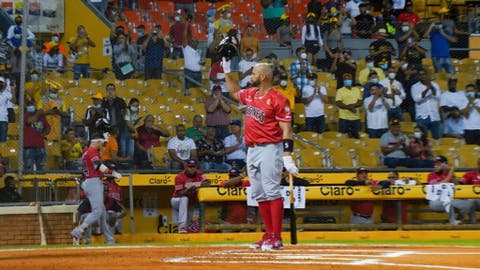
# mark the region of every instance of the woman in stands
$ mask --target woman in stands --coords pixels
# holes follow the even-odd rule
[[[433,156],[431,143],[427,137],[427,135],[423,133],[422,129],[419,126],[415,127],[409,145],[409,150],[412,157],[415,158],[422,160],[431,160]]]

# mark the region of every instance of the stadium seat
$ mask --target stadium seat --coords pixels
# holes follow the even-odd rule
[[[358,163],[359,162],[358,166],[360,166],[370,168],[376,168],[384,166],[382,165],[384,164],[380,164],[380,150],[372,151],[371,149],[359,148],[360,149],[356,149],[356,155],[357,155],[359,159]]]
[[[295,106],[294,123],[294,127],[299,128],[305,125],[305,105],[302,103],[296,103]]]
[[[339,147],[335,148],[331,148],[329,149],[329,153],[330,153],[333,165],[336,168],[354,168],[358,167],[358,162],[355,161],[356,152],[355,149],[347,147]]]
[[[168,167],[168,163],[169,159],[168,152],[167,148],[164,146],[160,146],[162,147],[153,147],[151,151],[152,157],[152,163],[153,167],[157,169],[166,168]]]
[[[434,146],[433,147],[433,155],[446,155],[448,151],[449,152],[457,152],[459,148],[451,145],[436,145]]]
[[[203,2],[196,2],[195,5],[194,10],[195,8],[195,13],[205,13],[209,10],[214,8],[212,4],[211,3],[206,1],[201,1]]]
[[[304,149],[300,151],[296,157],[297,163],[300,169],[312,169],[325,168],[325,163],[324,158],[326,158],[325,154],[320,150],[319,149],[311,148],[307,148],[309,149]]]
[[[404,121],[400,122],[401,131],[406,134],[412,134],[414,131],[415,126],[416,128],[416,122],[413,122]]]
[[[324,139],[332,139],[345,138],[346,136],[346,135],[337,131],[326,131],[322,133],[321,136]]]
[[[458,150],[457,152],[459,157],[460,162],[460,166],[464,168],[476,168],[478,167],[477,162],[477,157],[480,157],[480,146],[474,145],[462,145]]]
[[[341,137],[336,139],[340,144],[342,147],[346,147],[350,148],[359,149],[363,148],[366,144],[365,142],[359,139]]]

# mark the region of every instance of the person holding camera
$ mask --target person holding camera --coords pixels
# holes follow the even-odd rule
[[[457,42],[457,38],[448,29],[444,29],[442,22],[432,22],[428,29],[425,33],[423,37],[426,38],[430,38],[431,42],[431,57],[433,61],[435,72],[438,73],[445,69],[446,72],[452,74],[453,72],[453,66],[450,57],[450,43],[454,43]]]
[[[306,124],[305,131],[314,131],[320,134],[324,132],[326,128],[325,121],[325,105],[328,101],[327,91],[325,87],[318,84],[317,79],[318,77],[316,73],[311,73],[306,76],[309,80],[309,84],[305,86],[302,95],[302,100],[305,105]]]
[[[90,47],[94,48],[96,46],[95,42],[91,40],[84,26],[80,24],[77,28],[77,36],[71,39],[69,44],[70,46],[70,54],[72,55],[74,63],[73,69],[74,73],[74,80],[78,81],[81,75],[84,78],[90,78],[90,60],[89,53]]]
[[[166,53],[169,43],[163,35],[161,25],[155,25],[147,39],[144,42],[142,46],[145,53],[145,63],[144,80],[155,79],[161,79],[163,70],[163,59]]]

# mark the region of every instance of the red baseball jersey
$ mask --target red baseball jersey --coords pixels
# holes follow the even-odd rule
[[[247,223],[247,206],[246,202],[225,202],[225,212],[224,221],[230,224],[240,224]],[[235,186],[241,188],[250,186],[250,182],[245,180],[243,180],[237,185]]]
[[[202,172],[198,171],[197,172],[193,177],[189,177],[184,171],[180,173],[175,177],[175,187],[173,195],[174,199],[180,197],[177,192],[186,188],[186,184],[190,182],[202,182],[206,181],[206,179],[203,174]],[[198,202],[197,193],[193,193],[188,195],[189,199],[189,204],[194,204]]]
[[[428,174],[427,181],[428,179],[428,184],[437,184],[441,182],[442,180],[446,178],[449,173],[450,172],[446,171],[440,174],[436,173],[437,172],[432,172]],[[452,183],[453,182],[452,177],[448,182]]]
[[[121,203],[122,200],[121,195],[121,188],[117,183],[108,181],[109,180],[104,179],[103,181],[104,185],[108,185],[108,192],[106,197],[104,200],[104,202],[106,210],[114,210],[114,205],[117,201],[117,203]]]
[[[238,99],[241,104],[246,105],[245,116],[245,138],[246,144],[276,143],[282,141],[283,137],[283,133],[279,125],[279,122],[285,122],[290,123],[292,119],[292,115],[289,102],[285,97],[274,88],[271,88],[268,92],[263,95],[258,95],[258,88],[248,88],[238,92]]]
[[[465,173],[464,175],[459,181],[463,183],[464,184],[470,185],[475,184],[480,184],[480,175],[478,170],[474,170],[476,171],[470,171]]]
[[[104,174],[96,169],[95,168],[94,163],[97,161],[101,161],[99,152],[96,148],[88,147],[84,152],[82,156],[83,170],[84,177],[85,179],[92,178],[97,178],[95,177],[101,178]]]

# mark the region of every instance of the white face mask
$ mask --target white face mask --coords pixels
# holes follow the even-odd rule
[[[306,59],[307,58],[307,54],[305,53],[301,53],[300,58],[302,59]]]
[[[373,68],[374,67],[374,63],[372,62],[368,62],[367,64],[366,62],[366,67],[369,68]]]
[[[475,98],[475,92],[466,92],[465,94],[467,98]]]
[[[287,80],[281,80],[280,83],[281,86],[283,87],[287,86]]]
[[[420,139],[422,135],[421,132],[414,132],[413,134],[414,138],[419,139]]]
[[[401,28],[403,32],[407,32],[409,30],[409,26],[402,26]]]
[[[401,67],[402,67],[402,69],[406,70],[408,66],[408,63],[404,63]]]
[[[388,77],[392,80],[395,79],[396,75],[396,73],[390,72],[392,73],[388,73]]]
[[[179,22],[180,20],[180,16],[175,16],[174,19],[175,21]]]
[[[231,13],[226,13],[226,18],[229,19],[231,18]]]
[[[315,86],[316,82],[314,80],[310,80],[309,83],[310,86]]]

